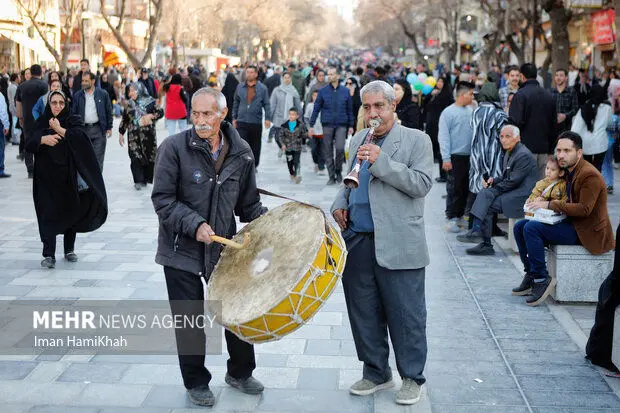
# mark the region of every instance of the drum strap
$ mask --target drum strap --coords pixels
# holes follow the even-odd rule
[[[323,214],[325,226],[325,232],[328,245],[329,247],[332,244],[330,236],[331,233],[327,217],[323,210],[319,207],[315,205],[308,203],[300,201],[287,197],[259,188],[258,189],[259,194],[269,196],[286,200],[298,203],[307,206],[317,209]]]

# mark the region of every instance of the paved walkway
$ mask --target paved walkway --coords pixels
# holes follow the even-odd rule
[[[426,215],[428,241],[432,259],[427,271],[428,332],[429,349],[427,394],[418,405],[406,408],[393,404],[394,390],[363,398],[349,396],[346,388],[361,376],[361,367],[355,353],[340,285],[318,315],[307,325],[279,342],[256,346],[258,367],[254,375],[267,386],[263,396],[244,396],[224,385],[226,355],[207,356],[207,364],[215,376],[212,382],[218,401],[213,411],[314,412],[555,413],[619,412],[620,400],[599,372],[584,361],[579,339],[558,314],[557,307],[586,332],[592,320],[592,306],[564,307],[555,305],[532,308],[525,306],[523,298],[510,296],[510,289],[522,278],[509,257],[500,252],[494,257],[466,257],[465,247],[443,231],[443,185],[436,185],[428,197]],[[15,160],[15,147],[7,147],[7,170],[15,176],[0,183],[0,299],[50,299],[67,298],[114,299],[166,299],[166,292],[162,269],[153,262],[158,224],[147,192],[133,190],[126,149],[118,147],[116,136],[109,140],[104,173],[110,201],[109,221],[95,233],[78,235],[77,250],[81,262],[71,265],[60,259],[54,272],[40,269],[40,247],[31,193],[31,182],[26,178],[25,167]],[[0,356],[0,412],[139,413],[188,412],[196,408],[187,401],[175,356]],[[275,145],[265,143],[258,181],[263,188],[329,207],[336,191],[313,173],[309,153],[302,154],[303,181],[300,186],[289,183],[285,162],[277,159]],[[264,203],[272,208],[281,202],[265,198]],[[160,140],[166,136],[160,121]],[[619,208],[615,205],[611,213],[617,218]]]

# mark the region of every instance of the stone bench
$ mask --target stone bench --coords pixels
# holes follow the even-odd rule
[[[508,238],[510,247],[512,251],[518,253],[518,248],[515,240],[514,233],[514,227],[515,223],[521,219],[523,218],[509,218],[508,221]]]
[[[614,326],[612,346],[612,353],[611,358],[612,362],[616,367],[620,366],[620,306],[616,308],[614,316]]]
[[[547,265],[549,274],[557,279],[557,284],[552,296],[558,302],[597,302],[599,288],[604,279],[608,276],[613,266],[613,251],[600,255],[592,255],[583,247],[579,245],[552,245],[547,251]]]

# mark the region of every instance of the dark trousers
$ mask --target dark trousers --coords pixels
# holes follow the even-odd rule
[[[274,139],[278,149],[281,149],[282,145],[279,136],[280,131],[281,127],[272,126],[270,130],[269,131],[269,139],[275,138]]]
[[[4,138],[0,140],[0,175],[4,174],[5,164],[5,148],[6,142],[7,144],[6,138]]]
[[[28,173],[32,173],[34,169],[34,158],[33,154],[25,150],[25,142],[30,136],[33,132],[28,130],[22,129],[21,140],[20,139],[19,150],[20,154],[24,156],[24,159],[27,170]]]
[[[208,385],[212,376],[205,366],[205,359],[206,337],[204,330],[197,328],[175,329],[175,334],[180,368],[185,387],[189,389],[202,385]],[[200,277],[191,273],[169,267],[164,267],[168,296],[171,303],[171,311],[174,316],[179,315],[196,316],[204,313],[204,291],[202,282]],[[237,379],[244,379],[250,377],[256,366],[253,345],[243,341],[226,329],[225,337],[230,358],[227,363],[228,374]],[[188,348],[194,349],[199,348],[202,352],[191,351],[187,351]],[[187,304],[190,300],[198,305]]]
[[[93,147],[100,168],[102,172],[103,170],[104,161],[107,142],[107,138],[101,129],[100,124],[95,124],[90,126],[86,126],[85,129],[86,134],[89,138]]]
[[[301,151],[290,151],[286,150],[286,157],[288,168],[290,175],[294,176],[298,176],[300,173],[300,165]]]
[[[486,241],[490,241],[494,227],[494,216],[502,212],[501,199],[501,195],[499,195],[498,191],[492,188],[486,188],[476,195],[476,199],[472,206],[471,213],[474,217],[474,226],[477,222],[480,226],[481,231]]]
[[[531,220],[524,219],[516,223],[514,227],[514,236],[524,268],[525,272],[531,274],[535,280],[542,280],[548,278],[548,273],[545,260],[545,252],[544,248],[546,244],[563,245],[579,245],[579,239],[572,223],[568,220],[563,221],[554,225],[547,224]]]
[[[132,159],[130,165],[134,183],[142,183],[144,184],[153,182],[154,164],[153,162],[149,162],[144,165],[140,161],[136,159]]]
[[[408,270],[391,270],[381,267],[376,261],[374,238],[370,235],[357,234],[348,229],[343,233],[349,253],[342,280],[347,308],[358,358],[364,363],[363,377],[375,383],[382,383],[390,379],[392,375],[388,360],[389,353],[388,332],[392,341],[397,367],[401,377],[410,378],[421,384],[425,382],[423,372],[427,355],[425,288],[425,268]]]
[[[451,155],[452,170],[447,174],[447,185],[446,212],[447,218],[449,219],[462,217],[465,213],[469,191],[469,179],[470,159],[470,155]]]
[[[330,178],[335,178],[342,175],[342,166],[344,162],[344,150],[347,133],[347,128],[343,126],[334,128],[332,127],[323,126],[323,131],[322,148],[323,158],[326,164]],[[335,158],[334,155],[334,149],[335,151]]]
[[[64,254],[66,254],[74,251],[74,249],[76,238],[76,230],[70,229],[65,232],[63,236],[64,250]],[[56,236],[51,237],[53,236],[43,239],[43,256],[48,257],[55,258],[56,246]]]
[[[606,153],[606,152],[601,153],[592,155],[583,155],[583,158],[594,166],[595,166],[598,171],[602,173],[602,167]]]
[[[237,130],[242,139],[244,139],[250,146],[253,153],[254,158],[255,162],[255,166],[258,167],[260,159],[261,146],[262,128],[262,124],[253,124],[249,123],[237,122]]]
[[[317,165],[319,170],[325,170],[325,164],[322,152],[322,135],[317,135],[321,137],[314,136],[310,137],[311,152],[313,163]]]

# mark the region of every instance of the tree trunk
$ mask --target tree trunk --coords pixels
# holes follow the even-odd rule
[[[171,49],[171,60],[170,65],[175,68],[178,64],[178,36],[179,20],[179,16],[177,15],[174,20],[172,30],[171,37],[171,41],[173,45]]]
[[[569,49],[570,45],[569,41],[568,26],[571,16],[570,11],[565,8],[562,0],[550,0],[543,5],[544,9],[549,15],[551,23],[552,37],[553,41],[552,46],[552,66],[554,70],[561,68],[567,68],[569,63]]]
[[[281,44],[280,40],[274,39],[271,46],[271,61],[275,63],[279,62],[280,60],[280,52]]]

